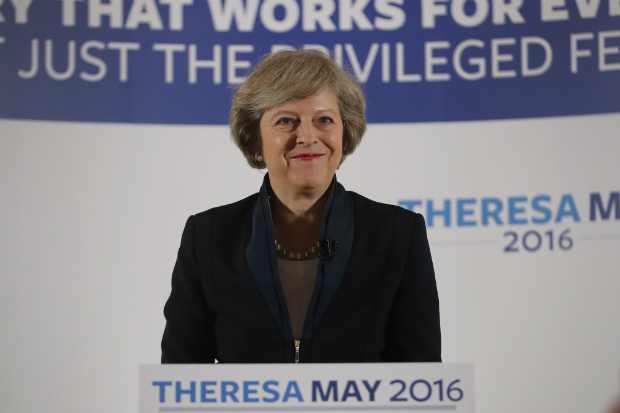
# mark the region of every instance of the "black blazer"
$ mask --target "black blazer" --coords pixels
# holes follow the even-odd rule
[[[424,218],[420,215],[396,206],[377,203],[352,192],[347,192],[336,182],[341,195],[349,204],[352,233],[348,257],[336,283],[330,283],[334,275],[326,270],[326,278],[322,281],[320,267],[315,291],[299,349],[300,362],[374,362],[387,361],[440,362],[441,358],[439,307],[434,271],[427,239]],[[295,346],[290,331],[290,323],[276,269],[274,281],[270,281],[270,275],[256,275],[257,271],[270,266],[267,260],[260,265],[251,255],[251,245],[265,245],[263,238],[257,239],[257,213],[260,209],[261,194],[256,194],[236,203],[212,209],[190,217],[187,221],[172,278],[172,291],[163,311],[167,321],[162,341],[162,363],[213,363],[215,359],[225,363],[295,362]],[[340,240],[335,254],[338,259],[340,244]],[[266,229],[273,231],[269,221]]]

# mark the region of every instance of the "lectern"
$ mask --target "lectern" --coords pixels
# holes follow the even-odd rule
[[[360,363],[360,364],[205,364],[145,365],[140,367],[140,413],[183,412],[345,412],[375,412],[404,411],[427,412],[448,411],[462,413],[474,413],[474,394],[473,363]]]

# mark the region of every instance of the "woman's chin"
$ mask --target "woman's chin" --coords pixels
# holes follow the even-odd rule
[[[315,175],[309,175],[311,176],[296,177],[294,185],[301,189],[308,190],[320,189],[319,188],[330,186],[329,185],[331,182],[331,177],[323,176],[320,177]]]

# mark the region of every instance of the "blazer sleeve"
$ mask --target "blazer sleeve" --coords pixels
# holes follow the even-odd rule
[[[383,356],[384,361],[419,362],[441,362],[441,340],[438,296],[434,270],[423,216],[416,213],[414,218],[411,244],[402,279],[390,311],[386,334],[386,346]]]
[[[162,350],[161,363],[214,363],[216,350],[214,331],[215,313],[208,306],[206,302],[201,274],[201,270],[197,259],[195,247],[195,216],[190,216],[185,226],[182,237],[177,259],[172,276],[172,290],[164,308],[166,323],[161,345]]]

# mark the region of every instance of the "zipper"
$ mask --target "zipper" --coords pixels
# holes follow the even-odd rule
[[[300,344],[300,340],[294,340],[295,348],[295,363],[299,363],[299,356]]]

